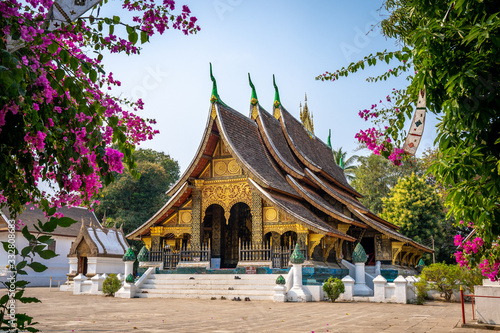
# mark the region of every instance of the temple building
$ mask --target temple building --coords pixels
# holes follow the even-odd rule
[[[359,200],[363,196],[348,184],[342,168],[335,163],[331,148],[315,136],[312,116],[307,105],[307,97],[298,121],[281,104],[277,86],[274,82],[275,100],[269,113],[259,103],[255,89],[249,77],[252,92],[248,117],[242,114],[224,103],[219,97],[215,80],[211,74],[213,85],[210,108],[204,135],[192,161],[177,183],[168,190],[169,201],[147,221],[128,235],[128,239],[144,241],[152,257],[167,259],[162,253],[181,253],[177,260],[184,261],[182,254],[190,253],[189,261],[206,261],[211,268],[233,268],[249,262],[281,268],[287,267],[290,253],[296,243],[300,244],[309,265],[337,265],[343,259],[350,261],[355,246],[360,242],[368,255],[367,266],[378,261],[386,265],[414,267],[423,254],[432,250],[398,233],[398,227],[370,212]]]

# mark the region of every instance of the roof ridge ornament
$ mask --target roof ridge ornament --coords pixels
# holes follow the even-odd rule
[[[249,84],[252,89],[251,99],[250,103],[255,106],[257,103],[258,105],[258,100],[255,87],[251,79],[250,73],[248,73]]]
[[[258,100],[255,87],[251,79],[250,73],[248,73],[249,85],[251,86],[252,90],[251,98],[250,102],[251,106],[251,111],[250,116],[252,120],[255,120],[258,116],[258,110],[257,106],[259,102],[258,101]]]
[[[275,90],[275,97],[273,105],[275,109],[274,110],[274,117],[277,119],[281,118],[280,117],[280,112],[279,108],[281,105],[278,88],[275,81],[275,76],[273,73],[273,83]]]
[[[220,101],[220,99],[217,90],[217,86],[215,78],[213,75],[212,70],[212,65],[210,62],[210,77],[213,83],[212,94],[211,92],[211,97],[210,101],[213,103],[217,102],[215,101]]]

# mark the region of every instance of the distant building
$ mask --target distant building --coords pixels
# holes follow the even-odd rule
[[[57,209],[60,213],[79,222],[72,225],[66,228],[57,227],[52,234],[54,241],[47,249],[53,250],[58,256],[48,260],[37,257],[35,260],[49,267],[46,271],[39,273],[34,272],[31,268],[27,267],[24,269],[28,272],[28,276],[21,276],[23,280],[27,280],[31,283],[27,286],[49,286],[51,276],[53,280],[53,285],[57,286],[57,282],[63,283],[67,278],[67,274],[69,270],[68,255],[72,245],[76,239],[80,231],[82,220],[87,225],[101,226],[94,213],[85,208],[81,207],[68,208],[65,207]],[[26,225],[30,232],[35,233],[39,232],[34,227],[40,219],[43,222],[47,220],[42,211],[36,207],[28,205],[26,209],[16,220],[20,220],[19,227],[16,231],[16,246],[19,250],[29,245],[28,241],[22,235],[21,231]],[[8,223],[10,216],[7,208],[1,209],[0,222],[0,241],[8,241]],[[0,280],[4,281],[6,279],[7,271],[6,267],[8,262],[7,253],[2,250],[0,254]],[[20,255],[15,261],[20,262]]]

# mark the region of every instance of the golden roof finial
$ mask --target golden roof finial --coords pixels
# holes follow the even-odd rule
[[[307,104],[307,95],[305,92],[305,101],[303,109],[301,108],[300,114],[300,118],[304,127],[310,134],[314,134],[314,130],[313,119],[312,113],[309,113],[308,107]]]

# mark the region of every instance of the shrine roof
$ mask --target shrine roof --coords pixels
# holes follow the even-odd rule
[[[280,120],[283,131],[291,148],[295,154],[308,168],[321,173],[337,185],[343,188],[352,194],[358,197],[363,197],[349,185],[346,179],[343,171],[335,162],[331,149],[323,142],[312,134],[307,132],[302,124],[296,119],[282,106],[280,106]]]
[[[314,214],[308,209],[298,200],[278,192],[263,188],[250,178],[249,181],[250,185],[258,192],[262,199],[272,203],[280,211],[293,218],[294,221],[302,226],[315,232],[338,238],[344,239],[350,241],[354,241],[357,239],[343,233],[329,225]]]
[[[126,240],[122,229],[110,228],[105,228],[99,225],[95,225],[92,223],[88,225],[82,221],[77,238],[72,244],[67,257],[73,257],[78,256],[78,246],[84,240],[89,247],[90,251],[89,256],[110,257],[122,257],[125,253],[128,247],[128,243]]]

